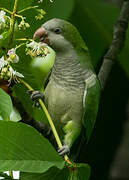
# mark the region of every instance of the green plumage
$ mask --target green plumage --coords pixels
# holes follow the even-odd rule
[[[57,130],[61,138],[65,145],[71,147],[76,140],[80,133],[83,125],[86,129],[86,134],[88,141],[90,137],[95,123],[97,114],[100,94],[100,89],[99,82],[94,71],[90,58],[88,49],[80,35],[78,31],[73,25],[66,21],[59,19],[52,19],[41,26],[46,30],[47,34],[47,38],[49,39],[50,45],[56,52],[56,58],[49,81],[45,90],[45,103],[51,116],[53,120]]]

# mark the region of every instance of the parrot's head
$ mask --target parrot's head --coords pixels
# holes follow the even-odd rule
[[[33,36],[34,40],[38,38],[41,40],[39,41],[46,43],[56,51],[54,52],[67,52],[71,47],[74,48],[78,49],[86,46],[80,35],[77,29],[70,23],[64,20],[60,19],[53,18],[55,19],[52,19],[43,24],[39,29],[37,29]]]

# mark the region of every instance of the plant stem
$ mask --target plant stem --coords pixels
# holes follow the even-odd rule
[[[38,8],[38,6],[32,6],[28,7],[19,11],[18,10],[18,14],[19,14],[27,10],[31,9]]]
[[[39,102],[42,108],[45,113],[47,118],[52,130],[57,143],[59,148],[63,147],[62,146],[62,144],[58,134],[55,127],[50,115],[45,105],[41,99],[39,99]],[[19,79],[21,83],[25,85],[30,91],[33,91],[33,89],[28,83],[23,80]],[[68,157],[69,156],[65,155],[64,158],[67,163],[72,164],[72,163]]]
[[[10,32],[11,32],[10,36],[9,45],[8,45],[10,49],[10,47],[11,43],[12,45],[14,34],[15,21],[15,17],[17,10],[17,8],[18,0],[15,0],[13,11],[11,16],[10,25]]]
[[[17,46],[16,45],[16,49],[17,49],[26,44],[27,43],[23,43]]]
[[[33,41],[33,39],[25,38],[21,38],[19,39],[15,39],[15,41]]]
[[[23,21],[24,17],[21,15],[15,14],[15,16],[21,18]]]

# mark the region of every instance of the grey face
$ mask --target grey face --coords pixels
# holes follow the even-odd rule
[[[61,50],[61,52],[64,51],[68,51],[71,45],[69,41],[68,41],[64,38],[65,30],[61,21],[62,20],[55,19],[53,19],[49,21],[44,24],[43,24],[42,28],[43,26],[46,30],[48,34],[48,38],[50,42],[50,46],[56,51],[60,52]]]
[[[38,36],[42,42],[46,42],[47,43],[57,52],[62,52],[66,51],[67,52],[72,45],[71,45],[69,41],[64,38],[65,30],[65,29],[62,22],[65,22],[62,20],[57,19],[54,19],[50,20],[43,24],[41,28],[40,28],[36,31],[34,36],[37,38]]]

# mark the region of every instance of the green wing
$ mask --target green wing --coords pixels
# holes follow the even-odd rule
[[[100,95],[100,85],[98,80],[95,74],[93,73],[90,77],[85,80],[86,86],[85,90],[83,104],[84,102],[84,106],[85,112],[84,110],[83,125],[85,126],[86,130],[86,135],[88,142],[89,140],[94,127],[97,115],[99,105]]]
[[[78,51],[78,56],[79,56],[78,60],[79,60],[81,65],[83,69],[86,69],[88,73],[87,74],[85,78],[85,90],[83,102],[84,106],[84,113],[83,120],[83,124],[86,129],[86,135],[88,142],[94,127],[97,115],[99,105],[100,97],[100,92],[101,90],[99,81],[95,73],[93,66],[91,62],[91,60],[88,49],[85,45],[85,48],[84,45],[79,53]]]

